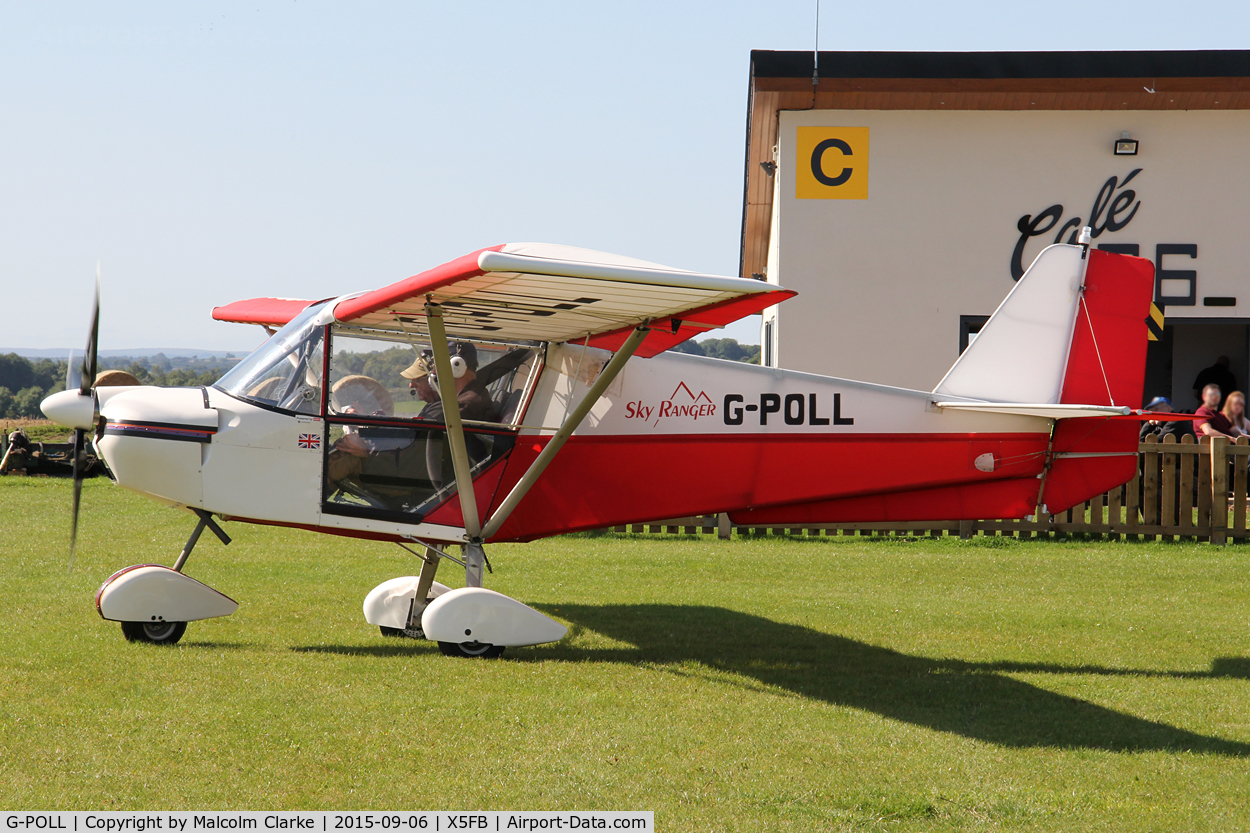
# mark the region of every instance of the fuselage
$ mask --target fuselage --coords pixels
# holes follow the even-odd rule
[[[568,531],[724,511],[740,524],[1019,518],[1042,507],[1060,511],[1125,482],[1136,465],[1136,424],[1120,421],[1141,397],[1145,363],[1145,321],[1154,285],[1150,262],[1088,249],[1088,243],[1046,247],[932,393],[661,351],[696,330],[704,331],[790,294],[754,282],[677,271],[603,254],[525,243],[482,251],[368,294],[311,302],[258,298],[213,313],[225,321],[285,322],[286,325],[215,384],[205,389],[97,388],[92,395],[59,392],[44,402],[44,413],[80,430],[95,426],[97,446],[119,484],[174,506],[186,506],[232,519],[295,526],[361,537],[463,542],[467,525],[491,540],[527,540]],[[443,403],[464,416],[465,434],[445,424]]]
[[[929,393],[668,352],[649,359],[632,359],[493,540],[528,540],[562,532],[709,512],[744,512],[913,491],[928,491],[1002,481],[1032,481],[1031,491],[1042,468],[1052,423],[1042,418],[939,410]],[[337,423],[327,390],[293,408],[251,401],[220,388],[139,388],[98,389],[100,413],[107,427],[95,443],[120,485],[173,506],[195,507],[234,520],[295,526],[360,537],[460,541],[464,536],[460,507],[452,492],[426,502],[417,513],[393,505],[355,510],[332,502],[327,472]],[[508,424],[467,426],[502,449],[474,474],[479,513],[487,518],[521,476],[601,370],[610,353],[568,344],[544,346],[526,379],[516,383],[519,403]],[[422,421],[390,415],[360,420],[365,432],[421,426]],[[441,426],[434,426],[421,436],[430,442]]]

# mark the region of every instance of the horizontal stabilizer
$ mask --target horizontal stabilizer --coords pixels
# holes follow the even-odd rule
[[[216,320],[234,323],[258,324],[263,326],[282,327],[315,301],[296,299],[263,297],[239,301],[214,308],[211,316]]]
[[[1133,412],[1128,406],[1112,406],[1069,404],[978,402],[966,402],[936,401],[934,406],[945,409],[1041,417],[1049,419],[1066,419],[1077,418],[1127,416]]]

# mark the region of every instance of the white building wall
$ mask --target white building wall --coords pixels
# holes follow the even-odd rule
[[[1241,318],[1250,314],[1245,197],[1250,191],[1250,161],[1246,157],[1250,113],[1243,111],[1133,112],[827,111],[782,111],[768,279],[801,293],[785,305],[777,336],[784,367],[922,389],[932,388],[958,356],[959,315],[989,315],[1013,285],[1011,264],[1022,217],[1034,218],[1057,204],[1058,222],[1045,234],[1028,238],[1021,260],[1025,268],[1070,219],[1090,224],[1096,197],[1109,181],[1110,195],[1095,218],[1096,244],[1139,244],[1141,255],[1154,260],[1158,244],[1196,245],[1197,259],[1172,254],[1163,260],[1165,268],[1195,270],[1196,306],[1167,306],[1169,320],[1193,317]],[[801,175],[811,181],[810,158],[796,158],[798,127],[868,127],[868,181],[865,199],[798,198],[796,191]],[[1138,156],[1113,156],[1112,145],[1124,130],[1140,143]],[[864,153],[848,160],[836,151],[824,157],[826,176],[834,176],[842,162],[860,163]],[[1235,307],[1203,307],[1205,296],[1237,297]],[[1190,286],[1184,279],[1165,284],[1165,292],[1180,293]],[[1233,362],[1246,366],[1245,346]],[[1193,380],[1184,378],[1175,389],[1178,394]]]

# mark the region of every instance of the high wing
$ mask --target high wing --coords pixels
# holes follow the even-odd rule
[[[333,309],[336,322],[370,329],[403,332],[415,327],[424,329],[427,301],[441,305],[448,337],[499,341],[588,342],[590,346],[617,350],[636,326],[649,321],[651,330],[635,354],[650,357],[696,335],[727,324],[793,296],[795,292],[758,281],[691,272],[586,249],[542,243],[514,243],[482,249],[386,287],[340,300]],[[217,320],[274,325],[284,324],[312,302],[286,299],[258,298],[215,308],[212,316]]]

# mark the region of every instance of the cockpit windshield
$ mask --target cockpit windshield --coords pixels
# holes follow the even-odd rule
[[[218,381],[214,386],[235,397],[262,405],[298,413],[321,414],[320,400],[322,384],[324,326],[315,322],[318,315],[329,301],[309,306]]]

